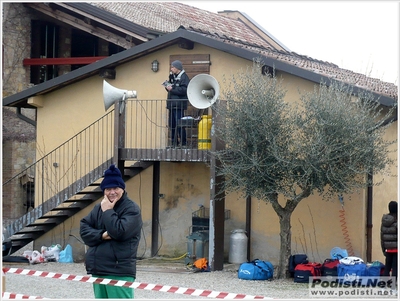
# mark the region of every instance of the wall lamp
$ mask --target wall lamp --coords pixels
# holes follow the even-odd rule
[[[151,69],[153,72],[157,72],[159,69],[159,62],[156,60],[154,60],[151,64]]]

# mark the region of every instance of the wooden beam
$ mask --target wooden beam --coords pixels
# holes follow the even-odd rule
[[[105,25],[126,34],[127,36],[131,36],[135,38],[144,42],[150,41],[149,40],[149,39],[140,35],[134,33],[130,31],[123,28],[117,26],[102,19],[93,16],[78,9],[72,7],[68,5],[68,3],[57,2],[57,5],[61,6],[65,8],[81,15],[89,18],[97,22]]]
[[[33,106],[38,108],[42,108],[44,105],[43,100],[44,102],[44,97],[41,95],[36,95],[38,96],[29,97],[28,100],[28,104],[32,105]]]
[[[209,256],[208,260],[211,271],[223,270],[224,254],[225,208],[225,192],[223,187],[225,179],[223,175],[217,175],[217,169],[221,163],[212,152],[226,148],[224,144],[220,139],[217,139],[213,130],[211,130],[211,146],[212,150],[210,160],[210,209],[209,232]],[[218,123],[218,119],[220,117],[212,107],[212,115],[213,121],[212,126]]]
[[[136,45],[128,41],[123,37],[119,36],[108,31],[91,25],[86,23],[82,20],[57,10],[53,10],[46,5],[38,3],[26,3],[26,5],[51,17],[55,19],[79,29],[86,32],[112,43],[127,49],[129,49]],[[132,32],[128,34],[133,35]]]
[[[24,66],[52,65],[84,65],[93,63],[100,60],[109,57],[107,56],[98,56],[94,57],[81,57],[59,58],[26,58],[22,61]]]

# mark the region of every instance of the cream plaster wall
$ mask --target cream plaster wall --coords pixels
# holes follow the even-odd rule
[[[192,212],[198,209],[200,204],[209,207],[209,176],[209,167],[203,163],[183,163],[161,162],[160,194],[164,194],[164,198],[160,199],[159,255],[176,257],[185,253]],[[96,75],[51,93],[44,95],[44,107],[38,109],[38,144],[47,151],[56,147],[94,121],[105,114],[102,96],[102,85],[103,79]],[[253,63],[225,53],[196,44],[193,50],[189,51],[173,46],[145,56],[116,68],[116,79],[107,82],[120,89],[137,90],[138,99],[164,99],[167,95],[161,84],[169,75],[169,55],[175,54],[198,53],[210,54],[211,63],[210,74],[216,78],[223,89],[223,78]],[[321,261],[328,257],[332,247],[347,248],[339,211],[342,207],[336,198],[328,202],[320,200],[319,196],[315,195],[302,201],[292,216],[292,252],[306,252],[312,260]],[[278,218],[271,206],[262,201],[252,200],[251,258],[267,259],[277,264],[280,243]],[[128,195],[141,206],[144,223],[143,233],[138,255],[150,256],[151,238],[152,167],[127,182]],[[362,193],[344,197],[345,221],[349,239],[355,255],[365,258],[366,246],[366,195]],[[397,178],[385,178],[383,187],[374,188],[374,227],[373,260],[383,260],[379,255],[380,249],[377,237],[377,230],[381,215],[386,211],[388,201],[397,197]],[[232,229],[245,229],[245,200],[230,194],[226,200],[226,209],[231,210],[231,218],[225,221],[225,256],[229,251],[229,240]],[[288,89],[286,99],[298,99],[299,94],[298,90],[313,89],[312,83],[285,73],[279,73]],[[79,219],[91,208],[86,208],[59,228],[77,233],[79,226]],[[37,243],[46,245],[57,243],[55,232],[44,235]],[[150,70],[151,63],[155,58],[160,62],[160,69],[156,74]],[[397,134],[396,128],[392,127],[392,137]]]

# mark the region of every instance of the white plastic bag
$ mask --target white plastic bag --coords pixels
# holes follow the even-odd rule
[[[58,245],[53,245],[49,247],[42,246],[41,248],[41,252],[45,260],[50,262],[51,261],[58,261],[60,251],[62,250],[61,245],[57,244]]]
[[[353,265],[357,264],[364,263],[364,262],[361,258],[353,256],[349,256],[344,258],[343,258],[339,260],[340,263],[348,265]]]
[[[33,264],[41,263],[45,262],[45,258],[43,256],[39,251],[35,250],[36,251],[33,251],[30,258],[29,259],[30,263]]]

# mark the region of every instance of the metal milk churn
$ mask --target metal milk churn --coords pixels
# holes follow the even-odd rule
[[[232,263],[240,264],[244,262],[247,262],[247,246],[248,238],[246,234],[246,231],[242,229],[236,229],[231,232],[230,240],[229,255],[229,262]]]

